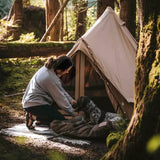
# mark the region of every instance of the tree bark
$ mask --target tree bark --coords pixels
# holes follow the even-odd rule
[[[114,8],[114,0],[97,0],[97,18],[99,18],[108,6],[112,7],[113,10]]]
[[[135,37],[136,23],[136,0],[120,0],[120,18],[124,21],[125,21],[127,27],[134,37]]]
[[[81,1],[80,2],[78,11],[77,22],[76,31],[75,40],[79,39],[86,31],[86,20],[87,8],[88,0],[83,0]]]
[[[58,11],[50,24],[45,33],[40,41],[40,42],[44,42],[46,40],[47,36],[50,32],[55,24],[56,24],[56,22],[58,19],[63,10],[67,4],[69,0],[65,0],[65,1],[62,6]]]
[[[60,7],[59,1],[57,0],[46,0],[46,30],[47,30],[53,19],[56,15]],[[59,41],[60,27],[60,19],[57,19],[56,23],[51,30],[48,36],[48,40],[55,41]]]
[[[21,29],[23,21],[23,4],[22,0],[15,0],[11,9],[8,20],[11,22],[12,26],[10,28],[8,25],[8,29],[6,30],[8,30],[10,35],[12,35],[13,39],[14,40],[18,40],[21,32]]]
[[[109,160],[156,160],[160,159],[160,154],[159,150],[153,154],[149,154],[146,148],[148,142],[152,137],[160,132],[160,111],[159,107],[160,101],[160,51],[160,32],[159,34],[160,26],[157,24],[160,24],[160,17],[159,0],[147,1],[149,0],[139,0],[141,15],[141,31],[138,51],[137,54],[137,66],[135,80],[135,95],[134,112],[131,120],[123,138],[117,143],[113,150],[107,153],[102,159]]]
[[[137,0],[137,7],[138,5],[137,12],[137,23],[136,30],[137,28],[136,35],[136,40],[139,41],[140,31],[140,16],[141,12],[140,7],[140,1]]]
[[[68,42],[68,22],[67,24],[68,20],[68,9],[66,7],[65,12],[65,33],[66,39]]]
[[[60,41],[63,41],[63,36],[64,22],[64,10],[63,10],[60,17]],[[60,0],[60,7],[64,6],[63,5],[63,0]]]

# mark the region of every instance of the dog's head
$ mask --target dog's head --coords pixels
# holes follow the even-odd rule
[[[96,106],[92,100],[88,97],[87,96],[84,96],[80,97],[77,101],[77,107],[78,105],[77,111],[83,111],[88,112],[86,111],[90,112],[93,108],[97,107]]]
[[[85,96],[81,97],[77,100],[77,102],[78,110],[76,111],[83,111],[84,113],[84,115],[85,119],[89,119],[91,123],[96,124],[97,124],[100,119],[101,115],[101,111],[96,105],[89,97]]]

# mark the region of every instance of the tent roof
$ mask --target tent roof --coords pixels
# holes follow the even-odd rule
[[[124,22],[117,16],[112,8],[108,7],[102,15],[90,29],[80,38],[67,55],[70,56],[75,56],[76,51],[80,50],[90,58],[99,68],[107,78],[114,86],[124,97],[128,102],[134,102],[134,78],[136,66],[136,54],[137,44],[135,40],[130,33],[126,27]]]

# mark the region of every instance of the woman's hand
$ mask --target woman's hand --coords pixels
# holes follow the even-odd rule
[[[74,98],[71,102],[71,104],[72,106],[76,104],[77,104],[77,102]]]
[[[79,115],[78,112],[74,112],[74,117]]]

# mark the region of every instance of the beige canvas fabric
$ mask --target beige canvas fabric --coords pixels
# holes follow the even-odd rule
[[[90,58],[92,62],[96,64],[96,65],[103,74],[113,85],[128,102],[134,102],[134,80],[136,65],[136,52],[137,46],[136,42],[126,27],[124,22],[117,16],[112,8],[108,7],[102,15],[90,29],[81,37],[67,55],[72,57],[76,55],[76,51],[81,50],[84,54]]]

